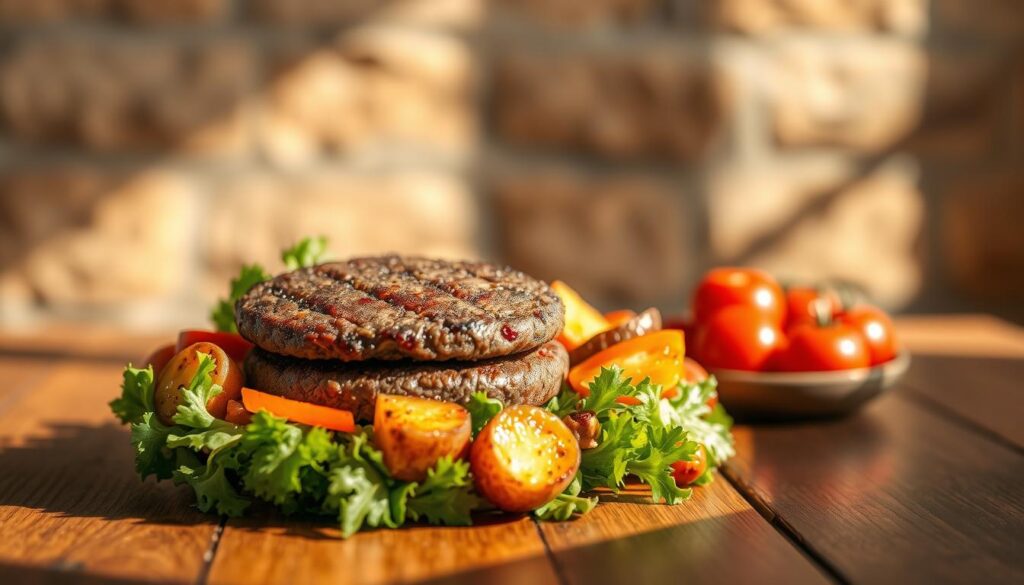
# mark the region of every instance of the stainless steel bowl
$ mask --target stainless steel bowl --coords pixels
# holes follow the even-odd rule
[[[792,420],[841,416],[852,412],[896,383],[907,371],[911,361],[909,352],[903,351],[894,359],[874,367],[851,370],[818,372],[754,372],[731,370],[712,370],[717,379],[720,400],[731,414],[741,420]]]

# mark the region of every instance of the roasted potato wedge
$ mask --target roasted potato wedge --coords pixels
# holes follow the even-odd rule
[[[498,508],[511,512],[527,512],[547,503],[563,491],[575,476],[581,461],[580,448],[570,429],[555,415],[539,407],[526,405],[518,405],[505,408],[491,419],[474,441],[470,456],[471,468],[477,490]]]
[[[442,456],[457,458],[465,454],[471,438],[471,422],[469,412],[458,404],[428,399],[395,395],[382,394],[377,396],[374,417],[374,436],[377,447],[382,451],[385,464],[393,477],[409,481],[421,481]]]
[[[188,386],[197,371],[199,363],[198,353],[209,354],[216,365],[211,375],[213,383],[221,386],[223,391],[209,400],[206,405],[209,413],[218,418],[224,419],[228,401],[239,400],[243,379],[240,368],[219,346],[206,342],[200,342],[191,345],[177,353],[163,368],[156,384],[154,398],[155,411],[160,422],[166,425],[174,424],[172,418],[176,413],[181,400],[180,388]]]

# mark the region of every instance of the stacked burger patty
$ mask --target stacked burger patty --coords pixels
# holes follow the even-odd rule
[[[235,306],[239,333],[257,346],[245,360],[246,385],[291,399],[352,411],[358,420],[372,420],[375,400],[378,393],[408,395],[465,403],[474,392],[482,391],[506,404],[543,404],[558,392],[568,369],[568,357],[562,345],[553,339],[563,327],[564,311],[560,299],[546,284],[517,271],[480,262],[459,262],[392,255],[329,263],[285,273],[252,288]]]

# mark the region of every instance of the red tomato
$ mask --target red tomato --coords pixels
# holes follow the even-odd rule
[[[876,365],[891,360],[896,356],[898,349],[898,344],[891,319],[885,312],[875,307],[867,305],[859,305],[840,315],[838,320],[859,331],[864,338],[867,346],[871,365]]]
[[[208,342],[221,348],[236,363],[241,364],[254,345],[237,334],[233,333],[198,330],[182,330],[179,336],[176,348],[177,352],[197,342]]]
[[[786,290],[787,318],[787,329],[803,323],[816,323],[818,319],[818,311],[822,311],[826,317],[830,318],[840,311],[841,304],[837,296],[832,291],[823,291],[814,287],[802,286],[795,286]]]
[[[681,461],[671,464],[672,471],[672,475],[678,487],[684,487],[691,484],[704,474],[707,468],[707,454],[704,445],[699,444],[693,459]]]
[[[703,381],[708,378],[708,373],[704,367],[695,360],[689,357],[684,357],[684,380],[690,383],[698,383]]]
[[[786,307],[783,292],[779,284],[771,275],[759,270],[743,268],[716,268],[707,273],[699,285],[694,297],[693,312],[695,322],[701,325],[708,322],[716,313],[724,308],[735,305],[744,305],[756,308],[778,327],[783,325]]]
[[[775,320],[754,307],[746,305],[735,305],[724,308],[713,315],[709,321],[701,326],[697,333],[695,342],[696,356],[704,365],[712,370],[719,369],[731,369],[753,371],[762,370],[769,359],[782,345],[786,339]]]
[[[870,366],[870,358],[864,338],[858,330],[846,324],[837,322],[830,325],[820,326],[813,324],[798,325],[790,331],[788,345],[773,362],[773,367],[783,371],[823,371],[861,368]]]
[[[143,362],[143,367],[149,365],[153,367],[154,374],[154,378],[158,378],[161,372],[166,365],[174,356],[177,352],[174,344],[167,344],[153,351]]]

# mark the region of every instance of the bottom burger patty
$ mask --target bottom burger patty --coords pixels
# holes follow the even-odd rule
[[[343,362],[331,360],[308,360],[277,355],[257,348],[250,352],[244,363],[247,385],[259,390],[301,401],[352,411],[358,420],[372,421],[376,395],[380,393],[405,395],[466,403],[473,392],[482,391],[506,404],[524,404],[541,405],[557,394],[568,370],[568,355],[560,343],[551,341],[533,350],[515,355],[472,362]]]

